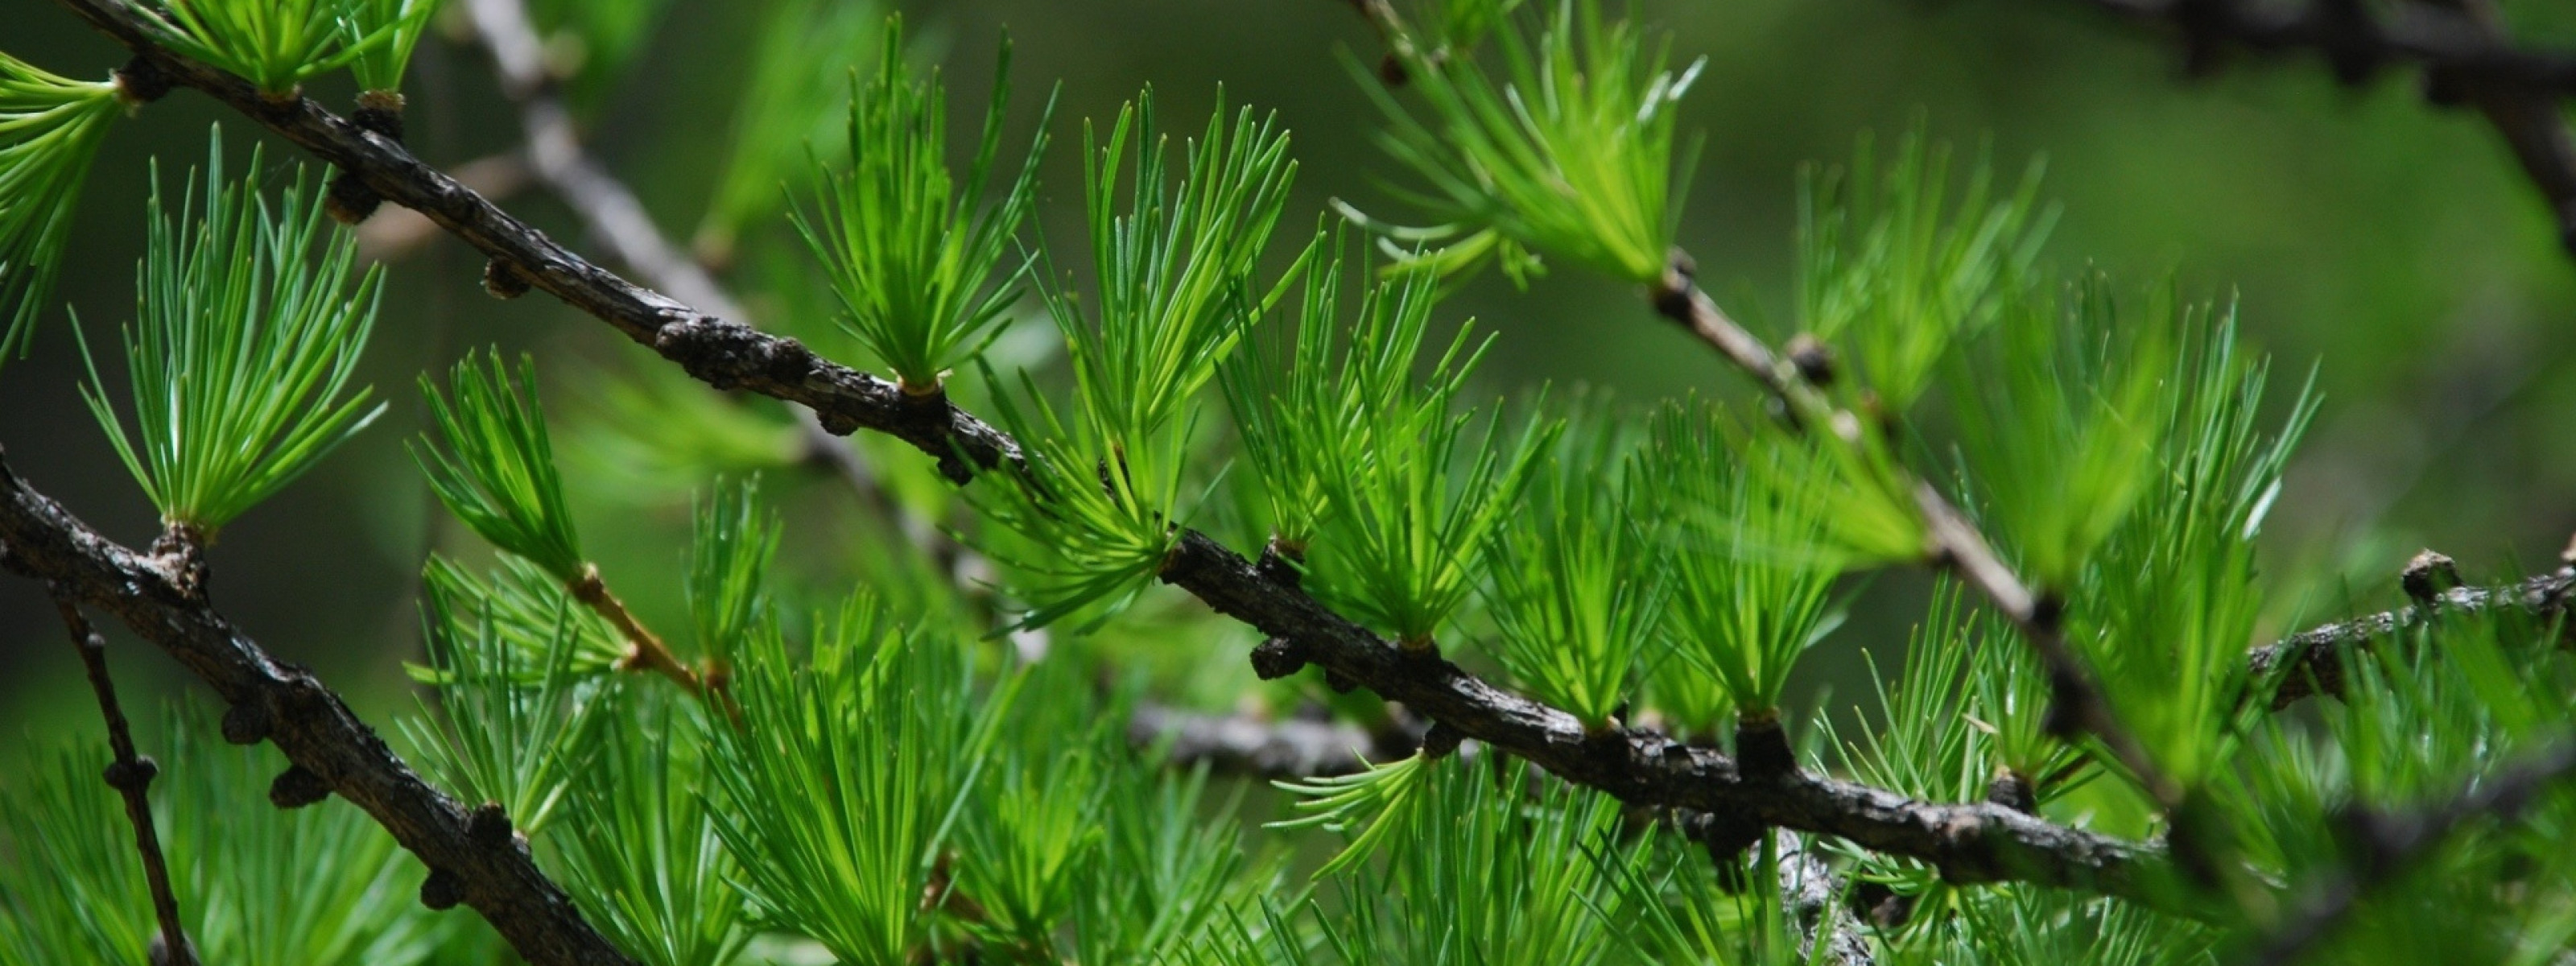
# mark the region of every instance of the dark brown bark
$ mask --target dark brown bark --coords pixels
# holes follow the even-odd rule
[[[17,476],[0,453],[0,567],[49,584],[68,598],[112,615],[183,665],[234,709],[225,715],[227,738],[256,736],[273,742],[299,770],[364,810],[454,889],[454,897],[481,912],[527,961],[542,966],[626,966],[633,963],[583,920],[566,894],[539,871],[524,847],[481,844],[469,837],[467,811],[420,777],[308,670],[278,662],[213,608],[210,600],[173,580],[170,560],[136,553],[98,534]]]
[[[154,941],[154,962],[177,966],[198,966],[198,956],[182,925],[178,903],[147,798],[148,787],[158,771],[154,761],[139,754],[114,689],[105,658],[105,640],[93,629],[73,597],[57,584],[47,582],[66,629],[83,662],[109,736],[112,759],[104,774],[105,782],[118,791],[133,831],[159,928]]]

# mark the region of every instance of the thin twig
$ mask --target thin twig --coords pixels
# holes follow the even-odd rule
[[[163,966],[197,966],[199,958],[182,925],[179,907],[147,798],[148,785],[157,774],[157,764],[139,755],[115,692],[106,662],[104,641],[81,612],[79,604],[58,583],[46,583],[74,647],[80,654],[107,727],[113,760],[105,772],[106,782],[120,793],[134,835],[160,931],[154,941],[153,963]]]
[[[2363,809],[2348,813],[2346,824],[2353,832],[2359,855],[2306,890],[2305,898],[2241,959],[2249,966],[2287,966],[2330,935],[2365,897],[2417,866],[2462,826],[2486,817],[2509,821],[2536,796],[2551,786],[2576,777],[2576,742],[2563,742],[2520,763],[2474,780],[2455,797],[2415,812],[2386,813]]]

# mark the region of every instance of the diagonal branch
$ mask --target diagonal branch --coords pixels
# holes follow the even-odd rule
[[[478,910],[526,960],[539,966],[631,966],[632,962],[583,920],[568,896],[539,870],[505,821],[469,820],[468,810],[423,780],[309,670],[278,662],[174,575],[176,560],[140,554],[106,539],[18,477],[0,453],[0,544],[8,549],[0,567],[47,583],[57,594],[112,614],[206,682],[230,708],[222,720],[225,739],[241,743],[272,740],[293,764],[278,787],[309,786],[339,794],[366,811],[431,870],[422,900],[439,909],[460,901]]]
[[[2563,244],[2576,254],[2576,144],[2559,104],[2576,91],[2576,54],[2527,50],[2512,44],[2493,0],[2428,0],[2399,4],[2384,17],[2357,0],[2318,0],[2292,5],[2234,0],[2084,0],[2095,8],[2179,33],[2193,71],[2209,70],[2230,47],[2271,55],[2312,52],[2322,55],[2343,82],[2357,85],[2389,65],[2410,65],[2423,70],[2426,98],[2440,105],[2467,103],[2480,111],[2512,150],[2525,174],[2549,205]]]
[[[1639,729],[1588,733],[1572,714],[1498,689],[1438,657],[1409,655],[1297,589],[1270,580],[1253,562],[1192,530],[1167,560],[1161,578],[1296,648],[1299,660],[1270,665],[1283,673],[1313,662],[1501,751],[1521,756],[1561,776],[1636,803],[1729,813],[1763,824],[1838,836],[1870,849],[1921,859],[1961,882],[2013,880],[2087,889],[2168,907],[2173,896],[2164,850],[2047,822],[1997,805],[1920,803],[1893,792],[1803,772],[1747,779],[1728,756]],[[420,211],[494,260],[497,267],[603,320],[718,388],[742,388],[808,406],[836,433],[867,427],[896,436],[939,460],[943,472],[962,483],[977,469],[1019,459],[1019,446],[1004,433],[943,401],[927,407],[906,401],[892,383],[821,359],[795,341],[769,336],[635,285],[558,245],[388,141],[305,100],[265,101],[244,81],[161,49],[109,0],[59,0],[179,85],[201,90],[367,184],[386,199]],[[147,621],[168,615],[148,610],[134,616]],[[418,792],[453,809],[425,785]]]
[[[2064,636],[2062,600],[2026,585],[1994,551],[1982,532],[1932,484],[1916,479],[1913,496],[1926,524],[1925,564],[1949,571],[1977,591],[2018,630],[2042,661],[2051,685],[2050,730],[2064,736],[2093,735],[2157,802],[2170,811],[2183,805],[2185,792],[2157,764],[2141,743],[2121,725],[2100,687]],[[1857,441],[1863,431],[1861,418],[1836,406],[1795,360],[1779,354],[1729,316],[1696,285],[1692,260],[1677,249],[1650,299],[1658,313],[1692,332],[1775,395],[1802,424],[1821,425],[1848,441]]]
[[[153,942],[152,962],[166,966],[197,966],[200,959],[182,927],[179,908],[145,792],[158,770],[153,760],[139,756],[127,721],[118,702],[105,660],[105,642],[81,612],[79,604],[57,582],[46,583],[72,642],[81,657],[107,727],[113,759],[105,774],[106,782],[120,793],[137,845],[160,930]],[[0,548],[0,560],[5,560],[5,548]]]
[[[2576,743],[2562,743],[2524,761],[2477,779],[2453,798],[2414,812],[2355,811],[2346,816],[2359,854],[2341,870],[2310,886],[2305,897],[2242,961],[2261,966],[2287,966],[2329,936],[2368,894],[2404,874],[2429,856],[2462,826],[2490,816],[2509,821],[2538,795],[2576,776]]]

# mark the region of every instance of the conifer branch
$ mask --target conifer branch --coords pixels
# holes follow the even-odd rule
[[[2278,680],[2269,705],[2277,711],[2312,695],[2341,696],[2347,680],[2346,651],[2365,649],[2443,615],[2516,610],[2544,621],[2564,619],[2576,597],[2576,564],[2513,584],[2488,587],[2457,587],[2441,590],[2405,607],[2313,627],[2248,652],[2249,681]]]
[[[2455,797],[2409,813],[2358,809],[2344,817],[2356,854],[2339,870],[2311,885],[2300,903],[2240,960],[2249,966],[2288,966],[2331,935],[2341,921],[2372,892],[2409,872],[2466,824],[2491,817],[2508,822],[2537,796],[2576,776],[2576,743],[2563,742],[2497,772],[2475,778]]]
[[[47,586],[74,646],[80,654],[107,728],[113,759],[105,773],[106,782],[119,792],[132,827],[160,931],[154,940],[155,966],[197,966],[199,959],[182,926],[179,907],[145,792],[158,770],[153,761],[138,754],[105,661],[105,642],[80,611],[80,606],[59,583],[48,580]],[[6,548],[0,546],[0,560],[5,560]]]
[[[2324,58],[2341,82],[2358,86],[2391,65],[2421,68],[2424,97],[2436,106],[2474,105],[2501,135],[2534,186],[2549,204],[2563,244],[2576,255],[2576,142],[2561,111],[2561,103],[2576,92],[2576,53],[2525,49],[2514,45],[2492,0],[2427,0],[2397,4],[2382,17],[2373,6],[2347,0],[2315,0],[2300,4],[2255,3],[2248,0],[2087,0],[2091,6],[2117,15],[2170,28],[2180,36],[2190,73],[2214,71],[2232,47],[2270,56],[2312,51]]]
[[[2016,628],[2044,663],[2051,687],[2050,729],[2065,737],[2089,733],[2168,811],[2181,806],[2186,792],[2160,769],[2142,743],[2121,725],[2101,689],[2064,636],[2062,599],[2030,587],[1997,555],[1979,529],[1932,484],[1917,479],[1914,497],[1925,522],[1925,564],[1949,571],[1977,591]],[[1694,333],[1779,399],[1794,420],[1816,419],[1842,440],[1857,442],[1865,430],[1859,415],[1837,407],[1795,359],[1779,354],[1731,318],[1695,284],[1695,264],[1677,249],[1650,297],[1657,312]]]
[[[1197,531],[1186,531],[1159,575],[1225,613],[1292,644],[1299,656],[1467,736],[1635,804],[1699,809],[1773,826],[1841,837],[1867,849],[1923,860],[1958,882],[2020,881],[2099,892],[2165,908],[2173,905],[2164,849],[2056,824],[1997,805],[1924,803],[1878,788],[1799,771],[1748,778],[1727,755],[1631,728],[1589,731],[1570,713],[1506,692],[1434,655],[1408,654],[1302,591],[1273,581],[1251,561]],[[115,5],[104,0],[59,1],[181,85],[202,91],[374,188],[384,199],[418,210],[494,260],[495,270],[592,314],[716,388],[748,390],[812,408],[834,434],[869,428],[897,437],[938,460],[944,476],[963,483],[979,469],[1019,462],[1019,443],[941,398],[933,408],[905,398],[892,382],[822,359],[794,340],[770,336],[634,284],[559,245],[411,155],[403,146],[351,123],[306,99],[268,100],[246,82],[158,47]],[[427,800],[407,803],[412,809],[455,806],[403,770]]]
[[[479,911],[523,958],[538,966],[633,966],[630,960],[583,920],[569,896],[538,869],[526,848],[510,834],[489,835],[492,823],[471,821],[466,808],[423,780],[310,671],[277,661],[212,607],[204,595],[173,572],[181,561],[137,553],[105,538],[17,476],[0,457],[0,567],[47,584],[64,596],[110,613],[196,675],[231,707],[224,717],[225,739],[243,743],[272,740],[305,778],[361,807],[431,870],[422,898],[434,904],[461,901]]]

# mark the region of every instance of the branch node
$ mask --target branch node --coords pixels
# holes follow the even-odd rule
[[[335,175],[328,184],[324,198],[325,213],[341,224],[353,227],[363,223],[379,209],[384,199],[355,173],[343,170]]]
[[[269,739],[273,723],[272,714],[265,704],[251,700],[233,704],[223,715],[220,722],[221,735],[226,742],[236,745],[255,745]]]
[[[151,60],[138,54],[111,74],[121,101],[130,108],[137,108],[157,101],[168,94],[174,85],[169,75]]]
[[[301,808],[320,802],[330,795],[330,787],[319,775],[299,764],[290,766],[274,779],[269,791],[269,801],[277,808],[287,810]]]
[[[1669,252],[1665,271],[1655,284],[1650,294],[1653,306],[1658,313],[1675,322],[1688,325],[1692,315],[1692,294],[1695,290],[1696,263],[1686,251],[1676,247]]]
[[[1792,337],[1786,347],[1787,357],[1802,379],[1819,388],[1829,387],[1833,383],[1836,373],[1836,358],[1830,346],[1812,334],[1802,332]]]
[[[2405,566],[2400,575],[2400,585],[2409,598],[2421,605],[2429,607],[2437,604],[2443,592],[2462,584],[2454,559],[2430,549],[2425,549],[2416,554]]]
[[[2009,770],[2002,770],[1990,781],[1985,794],[1985,801],[2026,814],[2037,815],[2036,788],[2028,777]]]
[[[360,93],[356,99],[356,106],[349,118],[352,124],[398,143],[403,142],[405,137],[404,112],[406,100],[399,92],[387,90],[368,90]]]
[[[1419,752],[1422,757],[1433,760],[1444,758],[1453,754],[1459,749],[1465,737],[1463,732],[1445,722],[1435,721],[1423,737]]]
[[[1302,587],[1306,548],[1302,542],[1286,539],[1274,533],[1266,542],[1255,564],[1255,572],[1267,581],[1286,588],[1297,589]]]
[[[1741,715],[1736,722],[1735,748],[1742,773],[1748,780],[1771,780],[1793,775],[1798,771],[1796,757],[1776,713],[1764,712]]]
[[[2050,702],[2043,720],[2043,731],[2050,737],[2069,742],[2079,739],[2087,730],[2089,724],[2085,719],[2090,696],[2083,680],[2071,668],[2053,667],[2049,671]]]
[[[487,261],[482,280],[485,291],[494,298],[505,300],[516,299],[528,293],[532,288],[531,280],[515,267],[501,259],[495,258]]]
[[[446,911],[461,903],[464,898],[465,884],[460,876],[447,870],[432,868],[420,888],[419,897],[424,906],[433,911]]]
[[[469,815],[467,834],[469,841],[488,849],[508,848],[514,844],[514,833],[511,822],[503,806],[496,801],[488,801],[472,809]]]
[[[149,784],[158,774],[157,764],[149,756],[126,761],[113,761],[104,769],[102,777],[109,786],[121,792],[140,794],[146,790]]]
[[[1251,662],[1257,676],[1264,681],[1277,680],[1298,673],[1309,664],[1309,656],[1305,647],[1287,638],[1272,637],[1251,650]]]
[[[1741,894],[1751,883],[1744,867],[1744,859],[1754,846],[1759,844],[1766,831],[1764,824],[1744,816],[1711,812],[1692,812],[1682,821],[1682,830],[1685,836],[1701,844],[1714,864],[1719,887],[1730,894]]]
[[[1881,930],[1892,930],[1903,926],[1910,920],[1919,898],[1898,893],[1885,883],[1866,879],[1855,879],[1849,897],[1850,906],[1872,925]]]

